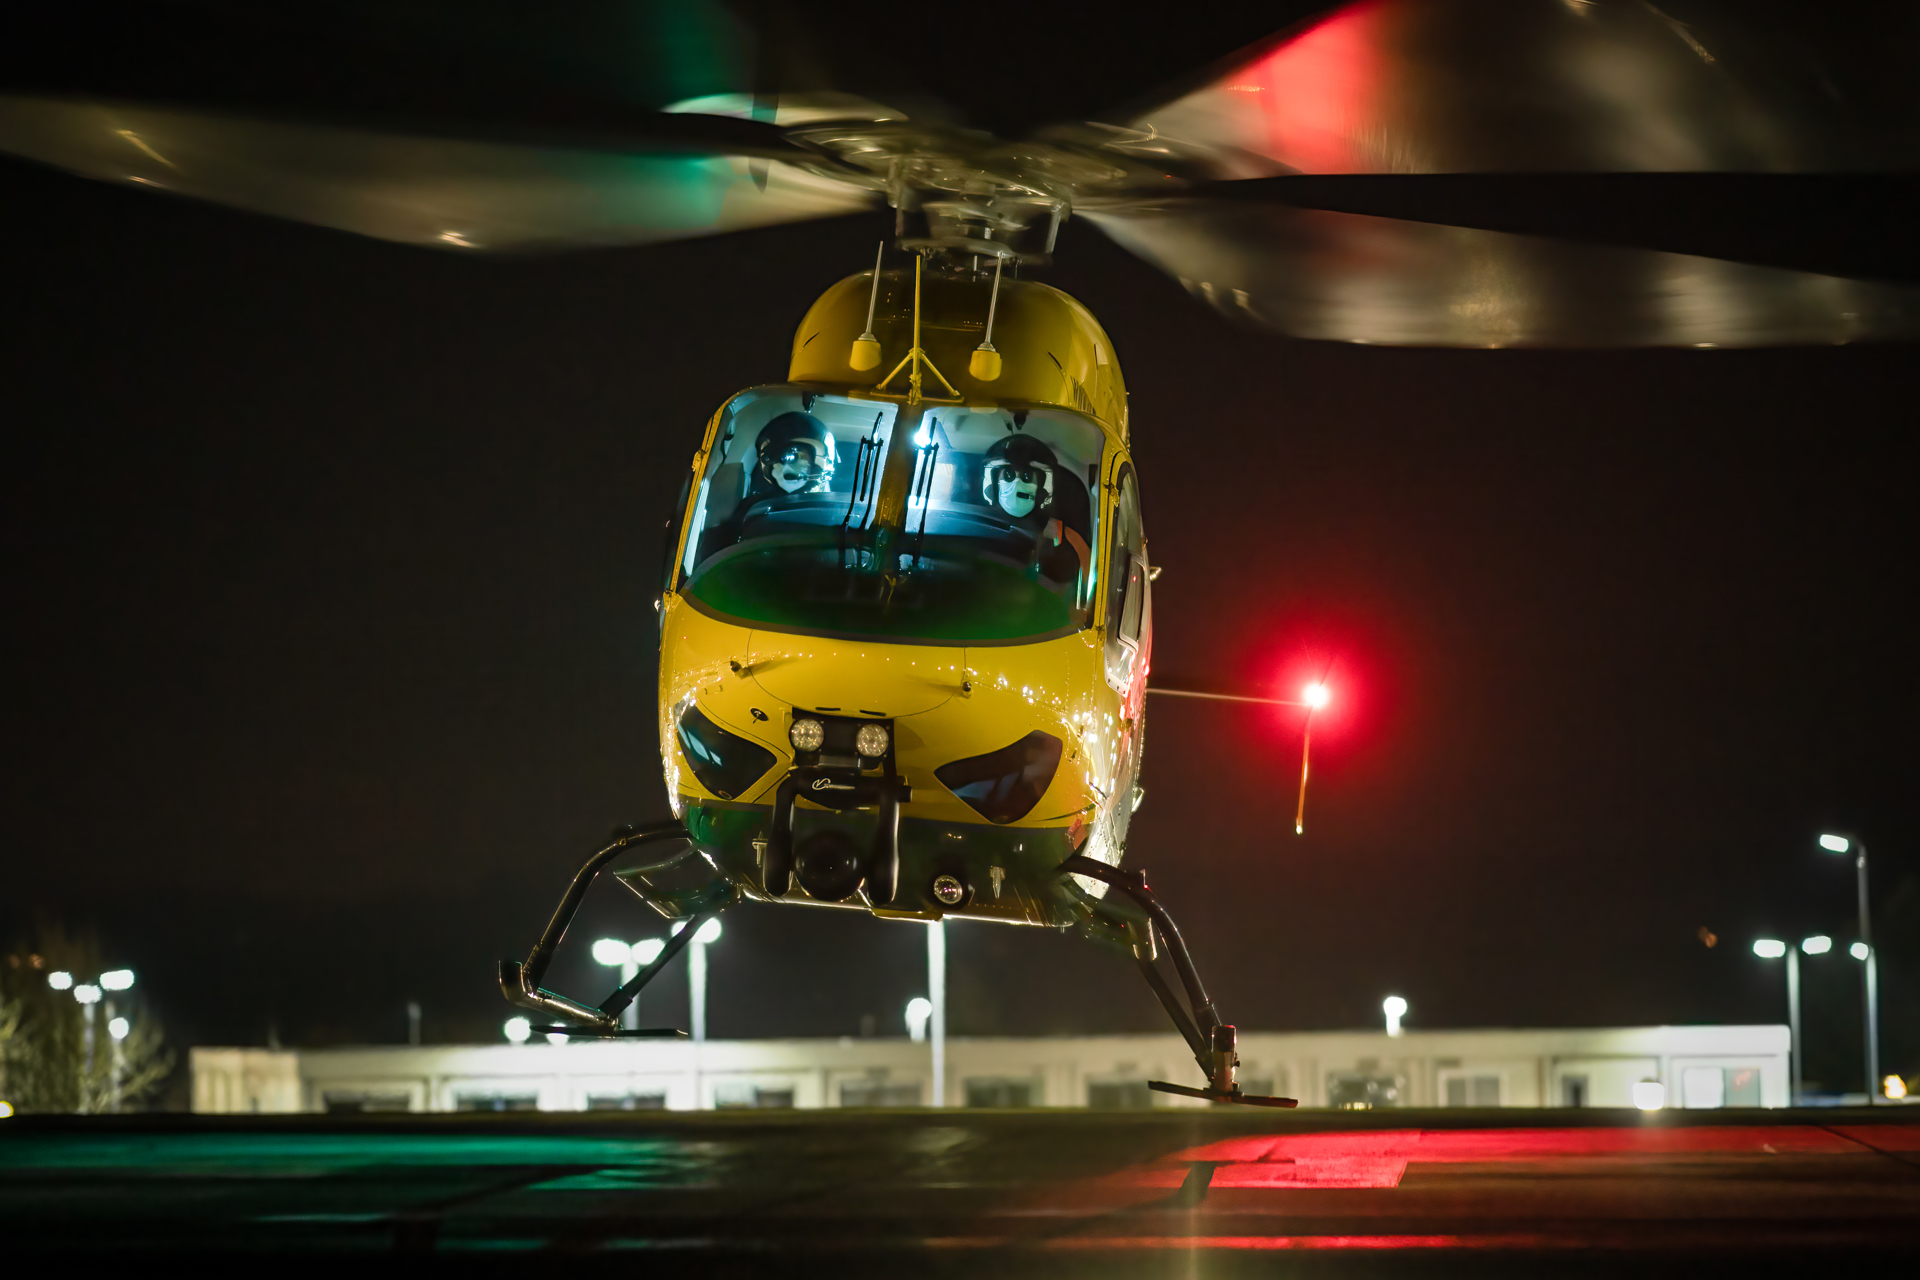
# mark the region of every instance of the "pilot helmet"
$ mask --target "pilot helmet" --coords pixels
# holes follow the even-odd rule
[[[1047,445],[1031,437],[1022,435],[1004,438],[988,450],[983,468],[982,495],[985,503],[1017,518],[1043,514],[1051,508],[1055,494],[1056,455]]]
[[[759,434],[757,448],[759,473],[768,485],[787,494],[823,493],[829,490],[836,463],[836,449],[834,435],[819,419],[808,413],[796,410],[781,414],[768,423]]]

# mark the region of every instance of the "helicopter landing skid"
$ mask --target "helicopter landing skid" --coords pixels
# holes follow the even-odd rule
[[[1221,1021],[1173,919],[1148,888],[1144,871],[1125,871],[1076,853],[1060,864],[1060,871],[1099,880],[1126,895],[1148,915],[1149,929],[1144,944],[1136,942],[1132,950],[1143,975],[1185,1040],[1209,1083],[1205,1090],[1159,1081],[1149,1081],[1150,1089],[1223,1103],[1289,1108],[1298,1105],[1295,1099],[1243,1094],[1235,1077],[1239,1063],[1235,1026]],[[1158,968],[1156,940],[1166,948],[1185,993],[1184,1007]]]
[[[642,867],[622,870],[623,877],[671,868],[695,853],[686,828],[675,822],[647,828],[622,827],[614,833],[613,843],[594,854],[575,876],[547,927],[525,961],[501,960],[498,975],[501,992],[511,1003],[558,1020],[558,1024],[535,1027],[535,1031],[581,1037],[608,1038],[683,1038],[686,1033],[676,1028],[626,1029],[619,1026],[621,1015],[649,982],[690,943],[702,925],[722,911],[729,901],[719,901],[697,908],[681,930],[670,937],[656,958],[594,1008],[539,986],[560,943],[598,873],[618,857],[651,844],[674,841],[688,842],[684,848]]]

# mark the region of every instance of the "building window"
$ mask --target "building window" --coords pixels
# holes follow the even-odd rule
[[[1088,1082],[1088,1106],[1093,1109],[1104,1110],[1136,1110],[1151,1109],[1153,1105],[1153,1093],[1144,1081],[1128,1082]]]
[[[1397,1076],[1366,1074],[1355,1072],[1333,1072],[1328,1075],[1328,1100],[1330,1106],[1340,1109],[1369,1109],[1400,1106],[1403,1095],[1403,1081]]]
[[[410,1112],[411,1100],[407,1094],[380,1094],[356,1092],[328,1092],[323,1095],[324,1111],[329,1114],[380,1113]],[[257,1097],[254,1101],[253,1110],[258,1111]]]
[[[1724,1069],[1724,1105],[1731,1107],[1757,1107],[1762,1105],[1761,1090],[1761,1073],[1758,1067],[1730,1067]]]
[[[586,1109],[593,1111],[618,1110],[622,1111],[643,1110],[664,1110],[666,1106],[666,1095],[662,1093],[637,1094],[630,1093],[615,1095],[589,1095]]]
[[[1725,1106],[1726,1071],[1719,1067],[1688,1067],[1681,1074],[1682,1106],[1691,1109],[1716,1109]]]
[[[759,1109],[792,1108],[794,1104],[794,1091],[792,1087],[767,1087],[739,1081],[720,1081],[715,1084],[715,1109]]]
[[[913,1107],[921,1105],[922,1086],[920,1082],[892,1082],[872,1078],[842,1082],[840,1090],[840,1106],[845,1107],[867,1108],[880,1107]]]
[[[462,1112],[479,1112],[532,1111],[537,1110],[537,1096],[532,1094],[473,1093],[456,1095],[456,1110]]]
[[[1502,1078],[1498,1073],[1462,1074],[1444,1074],[1441,1080],[1444,1105],[1451,1107],[1496,1107],[1502,1105]]]
[[[982,1108],[1021,1108],[1034,1106],[1035,1082],[1029,1079],[971,1078],[965,1081],[966,1106]]]
[[[1570,1075],[1561,1077],[1561,1105],[1568,1107],[1584,1107],[1588,1105],[1589,1091],[1589,1078],[1584,1075]]]

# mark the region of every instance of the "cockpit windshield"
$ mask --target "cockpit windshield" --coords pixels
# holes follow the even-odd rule
[[[1095,521],[1103,436],[1096,423],[1067,410],[926,405],[896,474],[912,476],[889,528],[882,499],[886,459],[900,407],[897,403],[815,393],[796,387],[767,387],[740,394],[725,409],[694,502],[680,568],[685,594],[714,612],[748,623],[831,634],[956,642],[1033,639],[1087,626],[1095,589]]]

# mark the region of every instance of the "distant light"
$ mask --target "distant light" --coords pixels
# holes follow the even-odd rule
[[[914,997],[907,1004],[905,1010],[905,1019],[910,1039],[915,1042],[923,1042],[926,1038],[929,1023],[933,1009],[931,1001],[925,997]]]
[[[450,230],[442,232],[439,237],[441,241],[461,247],[474,247],[474,242],[462,233]]]
[[[715,917],[705,921],[694,935],[693,941],[698,944],[710,944],[718,941],[722,933],[722,926],[719,918]]]
[[[11,1118],[14,1114],[14,1106],[9,1102],[4,1100],[0,1100],[0,1119]]]
[[[1774,959],[1783,957],[1786,952],[1786,946],[1783,941],[1775,939],[1760,939],[1753,942],[1753,951],[1759,958]]]
[[[558,1045],[563,1045],[567,1043],[569,1038],[565,1033],[552,1032],[548,1032],[545,1037],[549,1044]]]
[[[650,965],[660,956],[665,946],[665,941],[657,938],[638,941],[631,945],[631,953],[635,962],[642,966]]]
[[[1316,682],[1304,686],[1302,693],[1302,700],[1311,708],[1318,709],[1327,705],[1330,700],[1330,692],[1324,684]]]
[[[1849,954],[1856,960],[1865,961],[1869,956],[1871,952],[1869,945],[1863,942],[1856,941],[1849,946]]]
[[[52,989],[62,991],[72,988],[74,981],[72,975],[65,971],[56,971],[48,974],[48,984]]]
[[[1838,854],[1844,854],[1850,849],[1851,843],[1849,839],[1843,836],[1828,834],[1821,834],[1818,839],[1819,845],[1825,850]]]
[[[135,975],[131,969],[119,969],[106,972],[100,976],[99,985],[109,991],[117,991],[129,989],[134,985]]]
[[[1897,1075],[1888,1075],[1882,1083],[1883,1095],[1891,1100],[1904,1100],[1908,1095],[1908,1090],[1904,1079]],[[0,1103],[0,1107],[6,1107],[6,1103]],[[0,1111],[0,1115],[7,1114]]]
[[[87,984],[79,984],[72,988],[73,997],[82,1005],[91,1005],[98,1002],[102,997],[101,989],[97,985]]]
[[[1634,1105],[1639,1109],[1645,1111],[1655,1111],[1663,1108],[1665,1100],[1665,1085],[1657,1080],[1642,1080],[1632,1085],[1632,1097]]]
[[[117,1016],[108,1022],[107,1028],[112,1040],[124,1041],[130,1032],[130,1024],[128,1019],[122,1016]]]
[[[631,947],[626,942],[611,938],[601,938],[592,943],[591,952],[594,961],[607,966],[619,966],[629,963],[631,956]]]
[[[531,1024],[528,1018],[521,1016],[515,1016],[506,1020],[503,1027],[504,1036],[513,1044],[525,1044],[531,1036]]]
[[[1801,948],[1804,953],[1810,955],[1819,955],[1828,953],[1832,948],[1832,939],[1825,935],[1817,935],[1803,940]]]
[[[932,442],[930,426],[922,425],[914,434],[912,438],[915,445],[923,448]]]
[[[1396,995],[1387,997],[1383,1002],[1382,1007],[1386,1020],[1386,1031],[1389,1036],[1398,1036],[1402,1033],[1401,1020],[1408,1010],[1408,1002],[1402,997]]]

